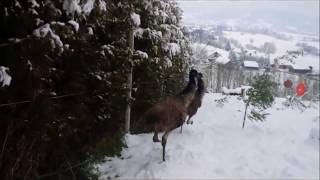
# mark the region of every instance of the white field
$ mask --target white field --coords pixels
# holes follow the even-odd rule
[[[127,135],[125,139],[128,147],[122,151],[121,157],[108,158],[105,163],[97,165],[101,180],[112,179],[116,177],[120,179],[229,179],[233,178],[254,179],[319,179],[319,105],[317,104],[303,112],[296,109],[286,108],[282,105],[283,99],[277,98],[274,106],[268,110],[270,114],[265,122],[253,122],[248,119],[244,129],[241,128],[244,111],[244,103],[235,97],[229,97],[223,107],[218,107],[214,100],[222,98],[222,94],[205,94],[202,106],[194,118],[194,125],[185,125],[183,133],[179,134],[179,128],[173,131],[168,138],[166,157],[167,162],[162,162],[162,148],[160,143],[152,143],[152,134]]]

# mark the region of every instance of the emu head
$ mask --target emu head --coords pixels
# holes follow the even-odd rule
[[[198,73],[197,80],[198,82],[197,87],[198,85],[197,93],[201,93],[199,94],[203,93],[204,89],[204,83],[202,79],[203,76],[202,73]]]
[[[189,73],[189,81],[193,83],[194,83],[195,86],[197,86],[197,81],[198,73],[195,69],[191,69]]]

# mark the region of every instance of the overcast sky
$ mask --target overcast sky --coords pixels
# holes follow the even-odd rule
[[[272,24],[275,28],[294,27],[302,31],[306,31],[314,33],[319,33],[319,0],[310,0],[292,1],[284,0],[260,1],[256,0],[252,1],[233,1],[213,0],[209,1],[191,0],[177,0],[184,12],[183,21],[185,23],[193,23],[198,24],[209,23],[213,23],[236,20],[239,22],[243,21],[256,22],[262,22],[266,24]]]

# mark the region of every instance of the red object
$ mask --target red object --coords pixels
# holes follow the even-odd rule
[[[296,88],[296,92],[298,96],[303,96],[305,92],[305,84],[303,83],[299,83]]]
[[[288,81],[287,79],[284,83],[284,86],[287,88],[291,88],[293,83],[292,82],[292,81],[288,79]]]

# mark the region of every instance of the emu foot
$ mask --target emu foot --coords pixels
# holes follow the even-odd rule
[[[181,135],[182,133],[183,127],[183,123],[181,126],[180,133]]]
[[[154,135],[153,138],[153,142],[160,142],[160,141],[157,135]]]
[[[192,126],[193,122],[192,120],[188,120],[187,123],[187,124],[191,124]]]

